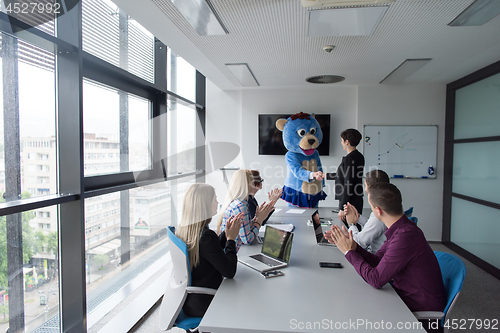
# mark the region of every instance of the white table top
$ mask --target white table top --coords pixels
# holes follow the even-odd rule
[[[239,263],[235,279],[225,279],[220,287],[200,325],[200,331],[224,333],[243,332],[318,332],[324,330],[367,332],[397,328],[399,323],[406,332],[424,332],[413,315],[389,284],[378,290],[370,286],[361,278],[339,250],[335,247],[317,245],[312,227],[307,227],[306,222],[311,214],[307,212],[302,215],[288,218],[285,222],[295,224],[294,238],[289,266],[281,269],[286,275],[273,278],[265,279],[256,271]],[[260,252],[261,244],[253,244],[249,246],[243,245],[238,254],[240,256]],[[319,268],[319,261],[340,262],[345,266],[341,269]],[[269,221],[282,221],[282,217],[273,215]],[[322,217],[333,217],[335,213],[331,213]]]

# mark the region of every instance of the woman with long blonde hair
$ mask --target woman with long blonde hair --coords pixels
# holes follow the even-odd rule
[[[237,260],[235,239],[240,229],[242,215],[234,215],[227,223],[227,228],[219,236],[213,231],[207,228],[212,218],[217,212],[218,201],[213,187],[206,184],[193,184],[188,189],[184,198],[181,219],[175,233],[187,246],[191,272],[191,285],[201,287],[217,289],[224,278],[233,278],[236,272]],[[210,304],[213,297],[209,295],[189,294],[185,302],[183,308],[187,315],[195,317],[202,317]]]
[[[274,208],[275,201],[271,201],[267,204],[264,202],[257,210],[253,218],[250,217],[248,206],[249,187],[253,180],[252,172],[243,169],[235,172],[232,178],[221,212],[218,222],[217,232],[224,231],[227,223],[232,217],[241,215],[242,216],[239,234],[236,238],[236,249],[238,251],[242,244],[250,244],[256,237],[263,222]]]

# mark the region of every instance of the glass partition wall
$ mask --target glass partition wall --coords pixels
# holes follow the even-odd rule
[[[500,278],[500,258],[497,254],[500,250],[500,242],[496,236],[500,231],[500,195],[498,189],[500,185],[500,177],[497,169],[500,164],[500,107],[500,62],[499,62],[448,85],[445,154],[445,168],[443,241],[453,249],[493,275]]]
[[[163,281],[169,262],[166,227],[178,223],[184,193],[190,184],[204,181],[204,149],[195,149],[204,145],[204,77],[109,0],[86,0],[71,5],[56,18],[48,16],[17,16],[2,7],[0,14],[0,62],[1,84],[0,103],[4,109],[0,116],[0,315],[0,332],[101,332],[128,331],[161,296]],[[124,315],[131,303],[134,307],[135,317]]]

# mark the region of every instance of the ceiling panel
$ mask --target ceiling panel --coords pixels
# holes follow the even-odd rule
[[[300,0],[210,0],[230,34],[219,36],[199,36],[169,0],[141,0],[152,2],[163,15],[155,17],[155,27],[161,26],[161,20],[170,21],[181,31],[184,37],[198,49],[200,54],[211,62],[237,89],[241,87],[224,64],[229,63],[247,63],[260,84],[257,88],[310,85],[304,79],[309,76],[331,74],[345,76],[345,80],[338,85],[351,85],[377,84],[406,59],[417,58],[432,58],[431,62],[406,79],[403,83],[448,83],[476,70],[500,60],[500,53],[494,52],[500,48],[500,15],[481,27],[453,27],[447,26],[458,14],[471,4],[473,0],[398,0],[392,3],[374,34],[369,36],[307,37],[307,12],[312,9],[302,7]],[[336,46],[330,54],[321,48],[329,44]],[[118,0],[116,4],[125,3],[132,7],[131,0]],[[169,36],[166,32],[150,31],[156,35]],[[197,55],[189,54],[192,59]],[[165,43],[169,44],[167,36]],[[198,67],[203,74],[203,68]]]

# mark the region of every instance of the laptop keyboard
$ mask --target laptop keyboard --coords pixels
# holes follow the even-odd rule
[[[267,257],[261,254],[257,254],[255,255],[251,255],[250,257],[259,261],[271,267],[276,266],[282,264],[282,263],[273,259]]]

